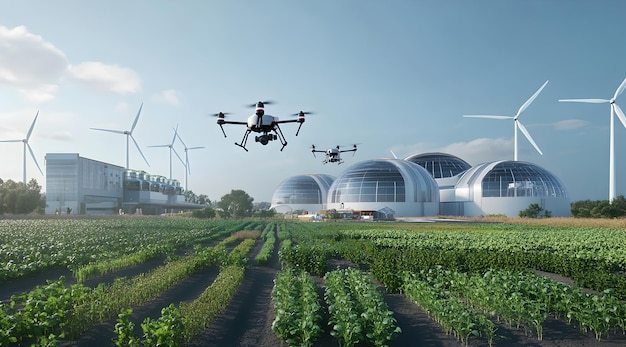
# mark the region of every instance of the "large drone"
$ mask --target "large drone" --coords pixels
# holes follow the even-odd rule
[[[313,113],[301,111],[291,116],[297,116],[297,119],[287,120],[280,121],[277,117],[270,115],[264,113],[264,105],[273,103],[268,101],[262,102],[260,101],[255,104],[250,105],[250,107],[255,107],[255,113],[248,118],[247,122],[235,121],[226,121],[225,117],[228,113],[219,112],[213,115],[217,117],[217,122],[226,138],[226,134],[223,128],[223,124],[237,124],[246,125],[247,129],[243,136],[241,143],[234,143],[248,152],[246,145],[250,133],[255,132],[263,134],[255,137],[255,142],[259,142],[264,145],[273,140],[280,140],[282,145],[281,152],[287,144],[279,124],[286,123],[300,123],[297,130],[296,135],[297,136],[303,123],[305,122],[305,115]]]
[[[352,148],[345,150],[340,150],[341,146],[337,145],[335,148],[331,148],[326,150],[317,150],[314,144],[311,150],[315,158],[315,153],[317,152],[321,153],[325,153],[326,157],[322,163],[324,164],[331,163],[335,163],[339,164],[343,163],[343,158],[342,160],[339,153],[350,152],[354,152],[353,155],[354,156],[357,149],[357,144],[354,144]]]

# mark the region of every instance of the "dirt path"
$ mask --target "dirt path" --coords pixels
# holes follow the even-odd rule
[[[189,346],[201,346],[205,347],[216,346],[224,347],[233,346],[280,346],[281,342],[271,329],[274,316],[271,294],[275,277],[280,268],[278,253],[278,247],[275,248],[266,266],[259,266],[254,259],[260,251],[264,242],[259,238],[250,253],[251,265],[246,271],[242,283],[235,294],[233,301],[228,305],[223,313],[199,336]]]

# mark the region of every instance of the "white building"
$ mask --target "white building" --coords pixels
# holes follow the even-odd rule
[[[326,205],[328,190],[335,179],[333,176],[324,174],[310,174],[294,176],[286,179],[278,186],[273,195],[270,208],[279,213],[288,214],[294,213],[303,214],[316,214],[325,209]]]
[[[437,184],[431,175],[422,167],[412,162],[398,159],[377,159],[359,162],[351,166],[335,179],[329,190],[327,208],[340,210],[376,211],[387,209],[393,210],[395,216],[435,216],[439,214],[439,192]]]

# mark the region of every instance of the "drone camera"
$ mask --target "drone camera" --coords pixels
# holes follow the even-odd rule
[[[268,134],[264,134],[266,135],[256,136],[254,141],[259,142],[264,145],[266,145],[269,141],[276,140],[277,140],[277,136],[276,135]]]

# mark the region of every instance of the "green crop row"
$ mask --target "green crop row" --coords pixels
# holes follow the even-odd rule
[[[289,267],[277,274],[272,292],[272,297],[274,305],[275,317],[272,324],[272,329],[282,341],[286,342],[290,346],[312,346],[322,331],[321,325],[321,307],[317,291],[317,286],[310,275],[303,271],[297,271]]]
[[[366,273],[350,268],[327,272],[325,276],[325,298],[330,316],[329,323],[333,328],[331,334],[337,338],[341,346],[354,346],[359,343],[364,342],[370,343],[376,346],[387,346],[395,334],[400,333],[401,329],[397,327],[393,312],[389,310],[381,295],[371,283]]]
[[[240,230],[245,225],[252,222],[213,221],[176,219],[146,218],[121,218],[119,219],[47,219],[25,220],[5,220],[0,226],[0,282],[57,267],[67,267],[75,271],[86,266],[124,258],[142,252],[147,256],[189,247],[209,241],[218,233]],[[103,269],[94,268],[85,270],[78,277],[83,278],[121,265],[113,261]],[[137,262],[131,258],[128,263]]]

